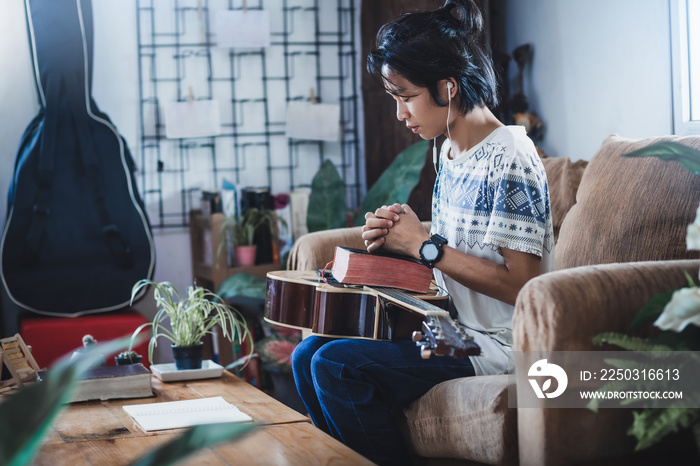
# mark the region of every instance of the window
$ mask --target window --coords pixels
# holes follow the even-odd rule
[[[700,0],[670,0],[670,10],[672,46],[673,106],[674,133],[680,135],[700,134]]]

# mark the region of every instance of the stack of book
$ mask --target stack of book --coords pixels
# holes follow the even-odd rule
[[[136,364],[115,366],[102,366],[91,369],[86,376],[80,379],[70,402],[93,400],[101,400],[135,398],[149,397],[154,396],[151,385],[151,372],[140,363]]]

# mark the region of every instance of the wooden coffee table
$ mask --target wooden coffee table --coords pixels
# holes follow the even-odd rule
[[[217,396],[221,396],[247,414],[263,426],[242,439],[216,445],[190,456],[181,464],[190,465],[210,464],[215,465],[235,464],[240,465],[326,465],[369,465],[373,463],[312,425],[307,417],[290,408],[245,382],[225,371],[221,378],[204,380],[165,383],[152,376],[152,383],[156,397],[136,399],[84,402],[69,405],[56,419],[33,464],[44,465],[122,465],[133,461],[151,449],[179,435],[183,430],[178,429],[150,432],[144,432],[123,409],[123,405],[183,400]]]

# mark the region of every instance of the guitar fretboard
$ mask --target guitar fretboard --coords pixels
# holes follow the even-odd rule
[[[401,290],[393,288],[373,288],[378,294],[396,303],[410,307],[414,311],[424,315],[447,315],[449,318],[449,313],[441,308],[429,302],[417,298]]]

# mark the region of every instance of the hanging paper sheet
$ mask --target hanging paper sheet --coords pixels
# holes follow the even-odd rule
[[[218,100],[193,100],[184,102],[170,102],[165,105],[165,121],[166,137],[171,139],[180,138],[191,138],[215,136],[221,134],[221,129],[219,105]]]
[[[288,138],[301,139],[331,141],[338,141],[340,138],[340,109],[339,105],[331,104],[316,104],[308,102],[298,101],[290,101],[287,110],[287,123],[286,132]]]
[[[222,48],[249,48],[270,47],[270,21],[268,12],[263,10],[249,10],[245,11],[221,10],[216,13],[216,37],[217,47]]]

